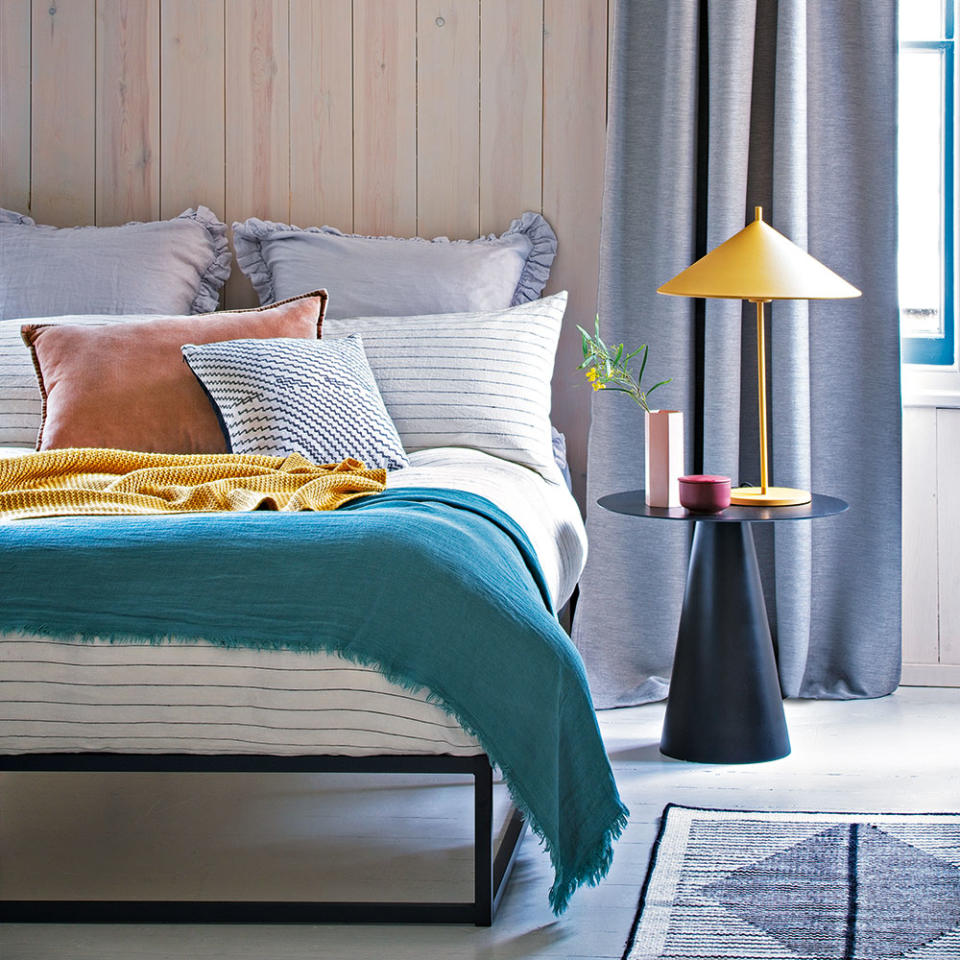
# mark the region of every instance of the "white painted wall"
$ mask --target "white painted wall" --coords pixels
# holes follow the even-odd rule
[[[903,441],[903,684],[960,686],[960,409],[929,406],[910,406],[904,408]]]

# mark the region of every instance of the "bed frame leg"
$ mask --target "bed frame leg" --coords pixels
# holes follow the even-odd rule
[[[490,926],[499,906],[517,855],[527,824],[520,812],[513,807],[499,847],[493,858],[493,771],[486,757],[478,757],[475,769],[475,926]]]
[[[475,889],[473,902],[415,902],[157,901],[0,900],[0,923],[319,923],[470,923],[490,927],[503,895],[527,824],[517,810],[513,809],[498,850],[493,854],[493,771],[486,755],[471,757],[300,757],[284,758],[241,756],[208,757],[199,755],[115,755],[93,754],[0,755],[0,770],[18,771],[260,772],[267,770],[290,772],[471,773],[474,777],[474,845]]]
[[[492,832],[493,826],[492,768],[484,756],[478,761],[474,776],[474,811],[475,815],[474,840],[475,892],[475,925],[480,926],[491,926],[493,915],[494,887],[493,840]]]

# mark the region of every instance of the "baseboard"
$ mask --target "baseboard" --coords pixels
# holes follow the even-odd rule
[[[960,687],[960,664],[922,663],[906,663],[902,664],[901,686],[927,686]]]

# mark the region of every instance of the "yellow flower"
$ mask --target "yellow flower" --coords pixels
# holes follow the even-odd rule
[[[597,374],[596,367],[592,367],[586,371],[585,375],[588,380],[592,382],[596,380]]]
[[[605,389],[606,384],[599,382],[594,382],[592,385],[594,391]]]

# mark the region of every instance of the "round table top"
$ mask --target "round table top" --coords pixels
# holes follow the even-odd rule
[[[669,508],[648,506],[645,501],[645,491],[641,489],[608,494],[599,498],[597,502],[602,508],[625,515],[672,520],[703,522],[771,522],[787,520],[803,520],[820,518],[842,513],[848,509],[848,503],[839,498],[813,493],[811,503],[788,506],[769,506],[765,507],[732,505],[718,513],[692,512],[683,507],[673,507]]]

